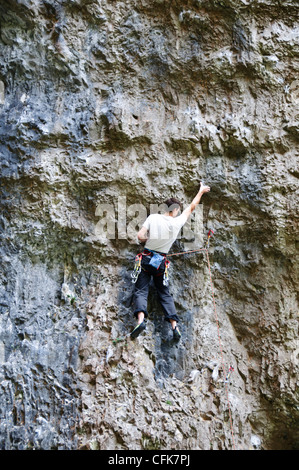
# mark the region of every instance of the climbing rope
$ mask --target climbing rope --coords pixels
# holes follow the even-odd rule
[[[215,299],[214,292],[212,277],[211,268],[208,249],[210,238],[214,233],[211,229],[208,233],[208,238],[206,243],[206,247],[194,250],[187,251],[168,254],[167,257],[179,255],[188,254],[199,252],[205,252],[206,255],[209,272],[210,283],[213,301],[214,309],[214,314],[217,327],[219,346],[224,377],[226,377],[224,381],[224,385],[225,389],[229,416],[231,430],[232,440],[234,450],[236,450],[232,419],[231,407],[230,406],[228,391],[228,386],[229,378],[234,369],[231,365],[228,372],[226,375],[226,370],[225,365],[222,345],[218,318]]]
[[[221,355],[221,359],[224,376],[226,379],[224,382],[224,384],[226,395],[230,424],[232,437],[232,441],[234,450],[236,450],[232,419],[231,407],[230,406],[228,391],[228,379],[230,374],[233,370],[232,366],[231,366],[227,375],[226,374],[225,364],[221,339],[220,330],[217,312],[213,285],[212,278],[211,269],[208,251],[209,250],[205,249],[207,260],[208,267],[209,271],[210,282],[212,294],[214,309],[214,313],[217,326],[219,345]]]

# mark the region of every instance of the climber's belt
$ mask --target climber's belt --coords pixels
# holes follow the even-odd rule
[[[158,252],[156,251],[145,248],[143,254],[145,255],[149,255],[158,254],[164,257],[168,256],[167,255],[167,253]]]

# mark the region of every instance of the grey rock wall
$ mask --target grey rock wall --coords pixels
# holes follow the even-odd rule
[[[0,363],[0,449],[298,449],[298,241],[298,6],[295,1],[239,0],[182,1],[0,0],[0,134],[1,170]],[[124,336],[134,327],[131,274],[135,255],[141,249],[135,244],[134,204],[142,204],[149,212],[151,204],[160,204],[169,196],[178,196],[186,204],[193,198],[202,179],[213,188],[202,200],[203,235],[211,228],[216,232],[209,249],[212,283],[205,253],[172,258],[171,287],[181,321],[183,340],[175,346],[153,290],[149,298],[150,316],[146,333],[133,342]],[[110,222],[113,238],[99,236],[102,203],[114,208]],[[180,239],[172,251],[183,251],[186,240]],[[223,381],[230,365],[234,368],[226,385]]]

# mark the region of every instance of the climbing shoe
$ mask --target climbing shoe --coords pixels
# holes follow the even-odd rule
[[[137,338],[140,334],[141,333],[146,329],[146,324],[143,320],[143,322],[137,325],[131,333],[130,335],[132,339],[133,339]]]
[[[181,338],[181,334],[177,326],[173,329],[173,338],[175,341],[179,341]]]

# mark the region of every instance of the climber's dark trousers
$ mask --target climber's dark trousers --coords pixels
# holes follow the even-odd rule
[[[179,321],[172,296],[169,291],[168,286],[163,286],[163,276],[165,268],[165,261],[162,262],[158,270],[149,264],[152,255],[150,254],[147,256],[143,255],[141,266],[142,268],[135,285],[134,297],[135,305],[134,315],[137,319],[137,313],[143,311],[146,319],[148,317],[147,304],[150,280],[152,276],[157,291],[158,297],[164,312],[165,320],[169,321],[172,320]]]

